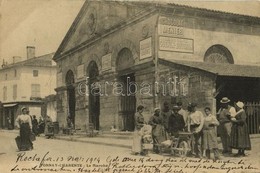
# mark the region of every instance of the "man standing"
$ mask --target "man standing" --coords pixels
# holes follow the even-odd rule
[[[168,102],[164,102],[164,107],[161,113],[161,115],[163,120],[163,124],[166,132],[166,136],[168,140],[168,138],[169,127],[169,118],[171,114],[170,107],[169,109],[169,104]]]
[[[220,102],[221,103],[221,107],[217,114],[218,119],[220,124],[219,127],[220,138],[221,138],[223,149],[223,154],[232,154],[232,150],[230,146],[230,142],[231,136],[230,137],[232,124],[231,122],[231,118],[235,116],[236,112],[235,108],[229,105],[230,100],[227,97],[223,97]]]
[[[186,110],[184,110],[182,106],[183,106],[182,102],[181,101],[177,103],[177,106],[181,109],[177,112],[181,115],[182,115],[185,123],[185,128],[187,125],[187,118],[188,114]]]
[[[204,123],[204,116],[201,111],[197,111],[196,109],[197,105],[196,103],[190,103],[188,107],[189,114],[188,119],[188,131],[192,132],[193,133],[192,142],[191,140],[192,149],[191,154],[196,154],[194,155],[198,158],[200,158],[202,157],[202,153],[201,148],[202,150],[201,142],[202,144],[202,138],[203,134],[202,130]]]
[[[168,124],[169,130],[169,134],[170,132],[171,136],[178,137],[178,134],[179,132],[184,130],[185,124],[183,117],[183,116],[178,113],[179,109],[179,107],[177,106],[173,106],[173,108],[171,116],[169,118],[169,126]]]

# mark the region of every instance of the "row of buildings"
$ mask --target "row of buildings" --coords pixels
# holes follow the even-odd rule
[[[145,109],[144,114],[146,120],[151,116],[155,107],[161,107],[165,100],[172,104],[182,101],[185,107],[189,102],[197,102],[200,109],[210,106],[215,113],[219,106],[219,101],[223,96],[227,96],[234,102],[239,100],[246,102],[248,106],[260,102],[260,61],[259,57],[260,51],[260,18],[256,17],[197,8],[169,3],[136,2],[124,1],[86,1],[53,57],[56,64],[56,76],[57,80],[55,89],[56,97],[56,120],[62,125],[66,125],[66,117],[70,115],[77,129],[86,129],[91,122],[96,130],[108,130],[112,126],[118,129],[130,131],[134,130],[134,114],[138,105],[143,105]],[[254,106],[250,113],[249,118],[253,123],[254,128],[259,133],[259,106]],[[29,81],[35,81],[32,76]]]

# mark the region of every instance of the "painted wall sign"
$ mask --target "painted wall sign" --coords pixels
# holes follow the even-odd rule
[[[112,57],[111,53],[107,54],[102,57],[102,71],[110,70],[111,68],[111,61]]]
[[[194,52],[193,39],[180,38],[168,37],[164,37],[160,36],[159,39],[159,49],[165,51],[172,51],[179,52],[192,53]]]
[[[140,41],[140,59],[142,59],[147,58],[152,56],[152,38],[150,37],[144,40]]]
[[[160,17],[159,22],[158,31],[159,35],[167,36],[178,37],[184,37],[184,19],[175,17],[174,18],[164,17]]]
[[[83,78],[84,76],[84,64],[77,66],[77,79]]]

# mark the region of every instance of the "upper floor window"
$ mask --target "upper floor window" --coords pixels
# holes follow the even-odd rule
[[[40,97],[41,96],[40,89],[40,84],[32,84],[31,87],[31,97]]]
[[[7,80],[8,76],[8,74],[5,74],[5,80]]]
[[[14,73],[14,77],[18,76],[17,75],[17,70],[15,68]]]
[[[33,77],[38,77],[38,70],[33,70]]]
[[[13,99],[16,100],[17,96],[17,85],[15,85],[17,84],[13,85]]]

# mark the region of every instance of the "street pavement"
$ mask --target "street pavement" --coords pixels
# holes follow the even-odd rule
[[[212,160],[192,158],[184,158],[171,156],[167,153],[159,155],[150,152],[148,156],[139,156],[132,155],[131,150],[132,141],[131,137],[122,139],[102,137],[91,137],[80,135],[65,136],[61,135],[57,136],[53,139],[47,139],[43,136],[37,138],[34,142],[34,149],[26,152],[18,152],[14,138],[18,135],[18,131],[12,131],[0,130],[0,173],[19,172],[25,173],[30,172],[66,172],[146,172],[205,172],[229,172],[251,172],[253,173],[260,172],[260,147],[259,149],[260,138],[254,135],[251,140],[252,144],[252,150],[246,152],[247,156],[242,158],[238,158],[230,156],[222,156],[220,161],[214,163]],[[153,167],[152,165],[158,165]],[[221,148],[221,143],[219,147]]]

